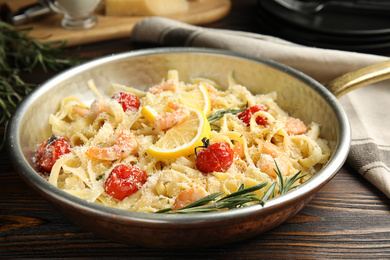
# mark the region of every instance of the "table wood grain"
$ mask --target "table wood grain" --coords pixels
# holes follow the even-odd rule
[[[0,155],[0,259],[43,258],[117,258],[140,259],[339,259],[390,259],[390,200],[349,166],[345,164],[334,178],[316,194],[312,201],[295,216],[275,229],[239,243],[212,248],[178,250],[150,249],[112,242],[97,236],[75,225],[68,220],[47,201],[21,179],[10,161],[6,150],[1,150]],[[206,26],[224,28],[257,32],[255,13],[254,8],[256,1],[233,1],[232,9],[227,17]],[[69,55],[79,52],[85,59],[91,59],[115,53],[144,48],[157,47],[149,44],[134,43],[128,38],[112,41],[100,42],[69,49]],[[34,73],[23,75],[24,80],[39,84],[56,73],[45,73],[37,69]],[[5,129],[0,129],[1,135]]]

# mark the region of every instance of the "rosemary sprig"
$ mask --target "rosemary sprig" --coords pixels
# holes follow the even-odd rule
[[[225,192],[220,192],[214,193],[205,197],[178,210],[174,211],[170,208],[161,210],[154,213],[186,214],[191,213],[200,213],[207,212],[218,211],[222,209],[231,209],[236,208],[245,207],[247,203],[254,202],[260,204],[264,206],[265,200],[254,197],[255,194],[254,191],[264,188],[267,184],[267,182],[265,182],[245,189],[243,184],[239,187],[238,191],[230,194],[217,200],[215,200]]]
[[[60,57],[65,53],[66,41],[55,41],[43,43],[40,42],[36,39],[28,35],[28,34],[33,28],[18,29],[9,24],[0,21],[0,67],[7,72],[12,71],[26,71],[31,72],[39,64],[45,72],[51,69],[55,71],[66,67],[78,64],[83,60],[78,57]]]
[[[224,209],[229,209],[245,207],[247,203],[254,202],[262,205],[263,207],[267,200],[275,196],[275,189],[278,182],[273,182],[271,186],[266,191],[261,199],[256,198],[254,192],[263,188],[269,183],[265,182],[245,189],[243,184],[239,187],[238,191],[230,194],[217,200],[215,200],[225,192],[219,192],[211,194],[203,198],[176,211],[172,211],[172,208],[163,209],[155,212],[156,213],[180,214],[199,213],[217,211]],[[274,169],[277,175],[279,182],[279,195],[285,194],[300,185],[291,186],[297,181],[307,175],[306,174],[299,176],[301,172],[300,170],[290,178],[284,178],[280,170],[278,165],[275,160],[276,169]]]
[[[295,174],[289,178],[283,178],[283,176],[280,170],[278,165],[275,160],[276,169],[274,169],[274,170],[277,175],[279,182],[279,194],[281,195],[286,194],[286,193],[300,185],[301,184],[298,184],[294,186],[292,186],[295,182],[307,175],[308,174],[300,175],[301,171],[299,171]]]
[[[18,29],[11,25],[0,21],[0,126],[6,126],[11,115],[22,98],[28,94],[36,85],[24,82],[20,77],[20,73],[26,72],[30,72],[39,65],[46,73],[49,69],[55,71],[81,63],[82,59],[78,57],[61,57],[65,52],[66,41],[57,41],[42,43],[28,35],[32,28]],[[0,150],[3,148],[4,140],[0,146]]]
[[[216,121],[217,121],[222,118],[225,114],[237,114],[241,112],[242,112],[247,109],[246,105],[244,108],[236,109],[229,109],[216,111],[214,114],[210,114],[207,118],[209,123],[211,124],[209,125],[215,128],[212,130],[218,130],[221,128],[217,125],[212,123]]]
[[[246,106],[245,108],[235,109],[220,110],[215,112],[214,114],[210,114],[207,118],[210,124],[220,119],[226,114],[236,114],[244,111],[245,109],[246,111]]]

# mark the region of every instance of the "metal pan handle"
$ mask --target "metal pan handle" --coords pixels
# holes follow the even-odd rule
[[[383,80],[390,79],[390,59],[385,61],[368,66],[363,68],[356,71],[350,72],[343,75],[334,79],[325,85],[334,95],[338,98],[347,93],[359,87],[367,85],[378,82]]]

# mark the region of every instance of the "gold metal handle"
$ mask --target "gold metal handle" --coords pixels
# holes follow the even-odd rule
[[[334,95],[338,98],[347,93],[359,87],[363,86],[384,80],[389,79],[390,77],[390,59],[382,62],[374,64],[352,72],[347,73],[331,81],[325,85]]]

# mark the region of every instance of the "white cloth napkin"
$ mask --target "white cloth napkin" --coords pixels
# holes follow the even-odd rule
[[[225,49],[270,59],[290,66],[307,74],[321,83],[325,83],[345,73],[385,60],[390,58],[383,56],[317,48],[308,47],[292,43],[275,37],[246,32],[198,27],[162,17],[150,17],[141,21],[134,27],[131,37],[133,41],[154,43],[162,45],[203,47]],[[351,149],[347,161],[358,172],[390,198],[390,81],[384,81],[368,86],[362,87],[347,94],[339,99],[347,113],[352,127],[352,138]]]

